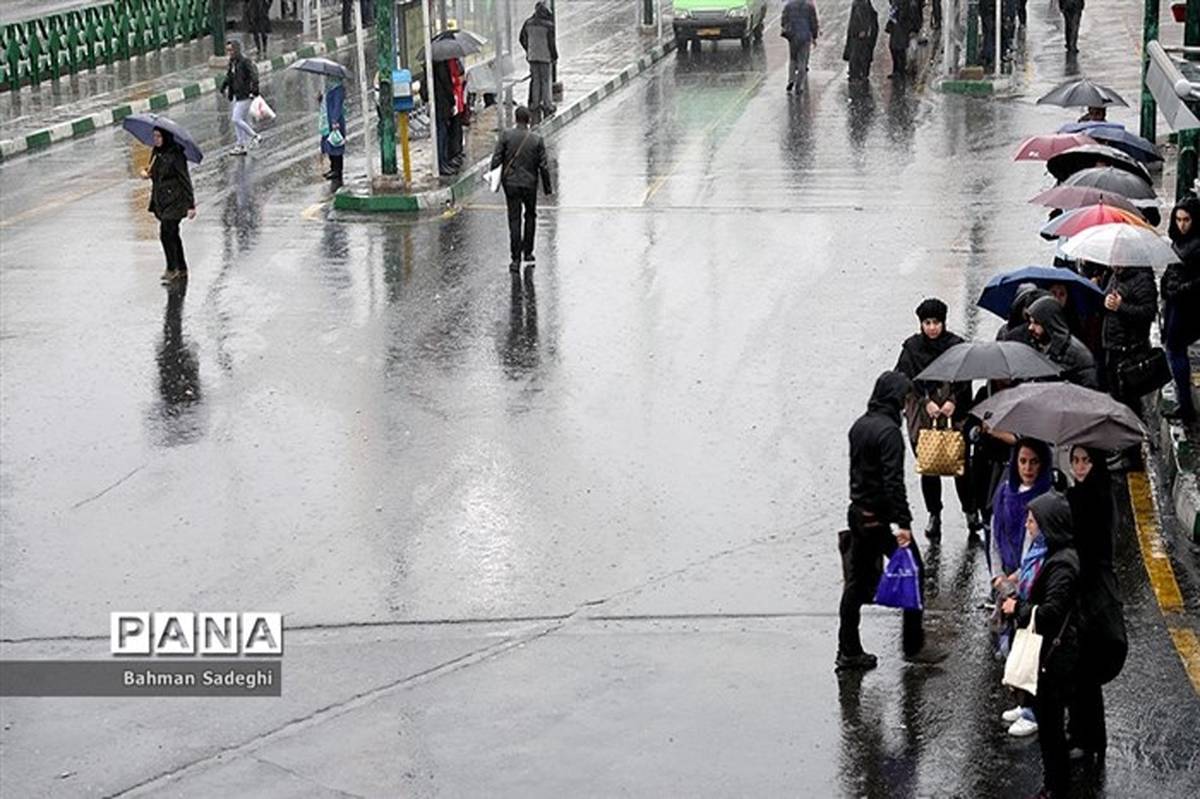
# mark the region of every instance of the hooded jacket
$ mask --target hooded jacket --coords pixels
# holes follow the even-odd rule
[[[535,7],[534,13],[525,21],[519,34],[519,42],[526,52],[527,61],[531,63],[552,63],[558,60],[554,18],[544,0],[540,0]]]
[[[1006,323],[997,333],[996,341],[1017,341],[1031,345],[1034,343],[1029,332],[1026,313],[1030,305],[1039,298],[1052,296],[1050,292],[1031,283],[1019,285],[1013,300]]]
[[[880,375],[875,384],[866,412],[854,423],[849,432],[850,501],[855,506],[874,513],[882,525],[894,523],[905,529],[911,525],[912,516],[907,500],[904,475],[905,444],[899,428],[902,408],[911,387],[911,381],[901,372],[889,371]]]
[[[1169,234],[1180,262],[1168,266],[1161,279],[1160,290],[1163,301],[1163,342],[1169,350],[1180,351],[1200,339],[1200,199],[1188,195],[1175,206],[1175,210],[1184,210],[1193,218],[1193,225],[1186,236],[1176,228],[1174,210],[1171,214]]]
[[[1037,498],[1028,505],[1047,544],[1047,557],[1034,583],[1028,601],[1019,601],[1016,613],[1018,626],[1027,628],[1036,606],[1036,629],[1043,637],[1040,654],[1039,697],[1045,692],[1070,693],[1079,659],[1078,610],[1080,595],[1080,561],[1074,546],[1073,523],[1070,506],[1066,498],[1056,492],[1050,492]]]
[[[1062,378],[1075,384],[1094,389],[1098,386],[1095,363],[1092,354],[1080,340],[1071,334],[1062,307],[1055,298],[1049,296],[1036,299],[1028,308],[1029,316],[1044,329],[1045,340],[1036,343],[1036,347],[1062,368]]]
[[[226,74],[219,90],[232,101],[244,100],[259,94],[259,77],[256,66],[242,54],[240,42],[232,41],[233,55],[228,61]]]
[[[989,555],[992,577],[1005,576],[1014,573],[1021,564],[1024,541],[1026,537],[1025,522],[1027,509],[1031,502],[1048,491],[1051,486],[1051,451],[1046,443],[1033,439],[1020,439],[1014,447],[1005,471],[1005,479],[997,486],[992,503],[992,531]],[[1032,487],[1022,492],[1018,466],[1019,453],[1026,446],[1037,453],[1041,465],[1039,473]]]
[[[1105,294],[1117,292],[1123,301],[1116,311],[1103,310],[1102,345],[1108,350],[1144,350],[1150,347],[1150,326],[1157,313],[1157,289],[1152,269],[1145,267],[1114,268],[1105,288]]]
[[[148,171],[151,179],[151,194],[148,210],[160,220],[174,221],[183,219],[195,205],[194,193],[185,155],[170,132],[160,129],[164,145],[154,148]]]

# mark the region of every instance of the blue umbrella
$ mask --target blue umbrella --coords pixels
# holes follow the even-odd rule
[[[1061,125],[1057,132],[1062,133],[1085,133],[1092,136],[1092,130],[1108,128],[1118,130],[1125,130],[1125,126],[1121,123],[1105,121],[1086,121],[1082,122],[1069,122]]]
[[[1068,287],[1069,298],[1074,308],[1082,315],[1088,315],[1095,312],[1101,307],[1104,296],[1100,288],[1090,281],[1069,269],[1043,266],[1027,266],[1013,271],[996,275],[987,282],[976,305],[1007,319],[1018,288],[1022,283],[1031,283],[1044,288],[1054,284],[1064,284]]]
[[[167,117],[151,113],[141,113],[128,115],[122,122],[122,127],[144,144],[153,146],[153,128],[160,128],[171,133],[176,143],[180,145],[187,160],[200,164],[203,158],[203,154],[197,144],[188,131]]]
[[[1152,142],[1122,127],[1104,125],[1091,128],[1086,131],[1088,135],[1105,144],[1124,152],[1133,158],[1144,163],[1159,161],[1164,161]]]

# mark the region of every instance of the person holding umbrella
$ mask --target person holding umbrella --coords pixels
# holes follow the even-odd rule
[[[343,162],[346,140],[346,124],[344,111],[345,91],[340,79],[330,75],[326,80],[326,88],[324,94],[318,94],[317,99],[320,105],[319,128],[321,139],[320,146],[321,152],[329,157],[330,169],[323,177],[331,181],[335,190],[343,184]]]
[[[1158,294],[1152,267],[1113,266],[1105,291],[1104,311],[1101,341],[1105,356],[1105,378],[1111,395],[1128,406],[1140,417],[1142,410],[1141,397],[1131,392],[1126,386],[1122,374],[1126,367],[1142,359],[1150,350],[1150,327],[1158,311]]]
[[[1190,195],[1181,199],[1173,210],[1169,230],[1178,261],[1169,265],[1162,276],[1160,288],[1163,301],[1163,323],[1162,338],[1174,382],[1178,405],[1177,411],[1166,415],[1174,416],[1187,425],[1194,425],[1197,418],[1191,391],[1191,367],[1187,348],[1200,339],[1200,199]]]
[[[180,223],[185,218],[194,219],[196,215],[194,192],[184,151],[171,132],[161,127],[154,127],[152,133],[154,145],[149,166],[141,172],[141,178],[151,180],[151,195],[148,209],[160,221],[160,239],[165,256],[166,268],[162,276],[163,283],[187,278],[187,266],[180,234]]]

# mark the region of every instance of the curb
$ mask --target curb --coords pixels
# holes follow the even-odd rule
[[[994,93],[994,87],[992,81],[984,80],[944,79],[938,83],[937,89],[944,93],[957,94],[971,96],[988,96]]]
[[[15,139],[0,140],[0,163],[28,151],[46,148],[55,143],[89,134],[98,129],[118,124],[130,114],[161,110],[173,105],[216,91],[220,87],[221,77],[215,77],[186,85],[89,115],[66,121]],[[261,76],[282,69],[297,60],[340,50],[354,41],[354,35],[342,35],[306,45],[296,50],[255,64]]]
[[[471,166],[450,186],[409,195],[401,194],[370,194],[363,190],[343,189],[333,196],[333,206],[335,210],[362,212],[403,212],[440,211],[457,203],[475,191],[481,176],[489,167],[491,158],[485,158]],[[652,48],[636,61],[629,64],[604,84],[573,103],[550,119],[538,126],[537,131],[544,136],[551,135],[620,89],[676,49],[675,39],[669,39]]]

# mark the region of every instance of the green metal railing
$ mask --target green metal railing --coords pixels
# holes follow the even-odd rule
[[[108,3],[4,26],[0,32],[0,90],[11,90],[110,64],[209,35],[211,26],[209,0],[116,0]]]

